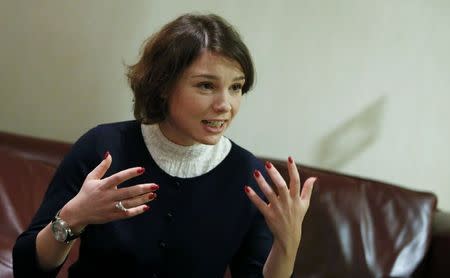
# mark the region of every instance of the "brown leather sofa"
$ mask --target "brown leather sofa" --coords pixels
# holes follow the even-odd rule
[[[385,183],[304,166],[299,167],[303,179],[312,176],[318,176],[318,181],[314,189],[310,208],[304,223],[302,240],[295,266],[294,277],[450,277],[450,268],[448,264],[450,252],[450,218],[448,213],[436,211],[437,200],[435,194],[414,191]],[[12,277],[12,248],[17,237],[27,226],[40,203],[47,186],[55,169],[64,155],[70,149],[70,144],[0,132],[0,278]],[[67,268],[77,257],[77,248],[74,249],[59,275],[63,277],[67,276]],[[286,178],[287,172],[284,162],[271,160]]]

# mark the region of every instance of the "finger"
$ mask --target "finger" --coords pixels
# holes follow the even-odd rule
[[[136,216],[145,212],[149,210],[150,208],[150,206],[146,205],[140,205],[140,206],[129,208],[124,211],[118,211],[117,214],[123,216],[121,217],[130,218]]]
[[[314,184],[317,179],[316,177],[311,177],[307,179],[304,184],[301,193],[300,198],[308,207],[310,201],[313,189]]]
[[[296,165],[295,161],[289,155],[287,166],[290,180],[289,182],[289,186],[290,192],[292,197],[297,196],[299,196],[300,192],[301,181],[299,172]]]
[[[265,196],[269,201],[271,203],[275,203],[277,200],[277,196],[271,187],[266,181],[264,177],[262,175],[259,170],[255,170],[253,175],[258,184],[259,187]]]
[[[145,172],[145,168],[141,167],[134,167],[124,170],[123,170],[102,180],[105,185],[109,187],[114,187],[124,182],[125,181],[140,175],[144,173]]]
[[[278,194],[283,202],[284,201],[289,197],[289,191],[287,187],[287,185],[285,181],[278,171],[273,165],[273,164],[268,161],[265,164],[266,169],[271,179],[277,188]]]
[[[148,183],[150,184],[140,184],[129,187],[121,188],[117,189],[113,196],[113,199],[117,201],[131,198],[144,194],[155,191],[159,189],[159,185],[152,183]]]
[[[126,208],[131,208],[139,206],[147,203],[147,202],[155,200],[157,198],[157,194],[152,192],[145,194],[121,201],[123,206]]]
[[[87,175],[87,179],[101,179],[105,174],[109,168],[112,162],[112,157],[109,153],[108,151],[107,151],[104,156],[104,158],[98,166]]]
[[[258,209],[264,217],[268,214],[269,210],[267,203],[262,200],[251,187],[247,186],[245,186],[244,189],[246,193],[246,194],[250,200]]]

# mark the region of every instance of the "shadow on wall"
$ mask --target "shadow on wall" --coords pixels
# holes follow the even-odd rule
[[[316,162],[323,167],[331,169],[338,170],[375,142],[380,130],[381,119],[386,100],[386,96],[381,96],[371,104],[325,136],[320,142],[316,154]]]

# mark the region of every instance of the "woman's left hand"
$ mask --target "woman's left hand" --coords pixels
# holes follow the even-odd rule
[[[263,215],[269,228],[273,234],[274,238],[274,245],[281,249],[286,254],[295,256],[301,239],[301,232],[303,219],[308,209],[314,182],[317,178],[313,177],[306,180],[300,193],[301,183],[299,173],[295,164],[290,156],[287,163],[289,175],[289,186],[271,162],[265,162],[266,169],[278,192],[277,195],[258,170],[254,171],[254,177],[269,203],[264,202],[249,186],[245,186],[245,191],[250,199]]]

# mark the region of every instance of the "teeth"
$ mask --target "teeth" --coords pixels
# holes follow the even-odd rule
[[[215,127],[222,127],[224,123],[224,121],[205,121],[205,122],[208,126]]]

